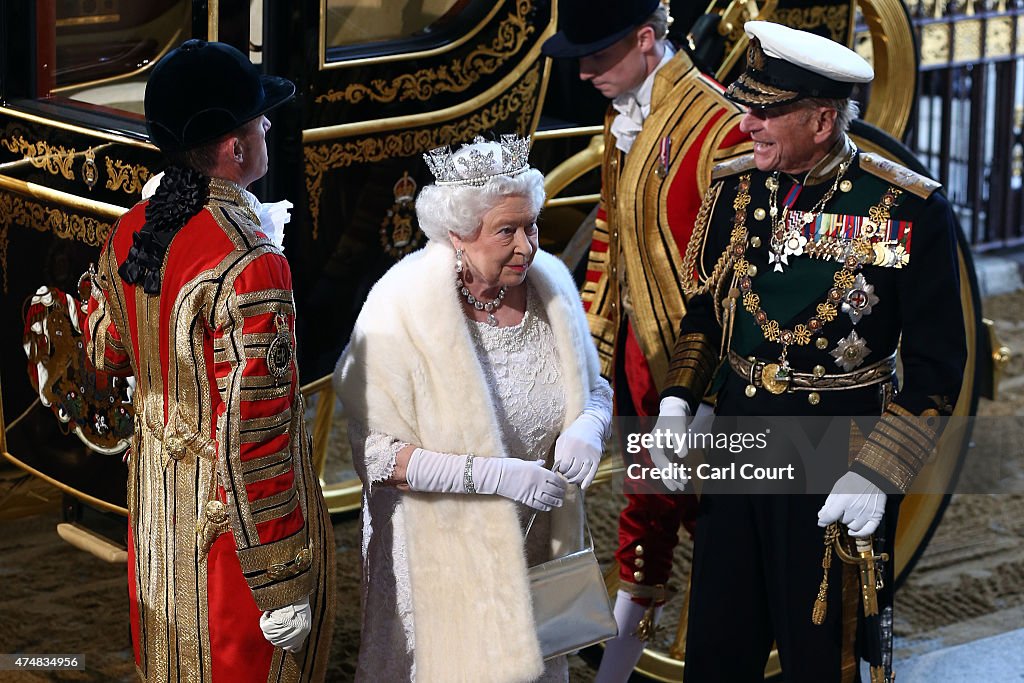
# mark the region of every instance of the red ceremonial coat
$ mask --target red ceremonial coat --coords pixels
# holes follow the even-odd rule
[[[136,377],[136,432],[129,458],[129,584],[131,629],[138,668],[142,680],[241,681],[323,680],[333,624],[334,547],[330,521],[311,460],[295,361],[294,310],[290,269],[282,253],[259,230],[258,218],[238,186],[213,178],[206,206],[175,234],[163,259],[161,292],[151,296],[117,274],[145,220],[145,203],[138,204],[120,219],[101,255],[86,330],[89,354],[98,368]],[[272,646],[264,637],[258,622],[262,613],[309,596],[314,626],[304,649],[294,655]]]
[[[744,110],[724,97],[722,87],[697,69],[682,50],[655,73],[650,112],[627,155],[617,148],[610,128],[617,112],[610,108],[605,120],[605,149],[602,170],[602,193],[582,296],[604,376],[613,383],[617,399],[616,414],[656,415],[685,304],[681,286],[690,276],[682,272],[682,260],[714,166],[749,151],[749,139],[737,129]],[[620,519],[620,577],[625,584],[654,585],[666,583],[671,567],[671,555],[690,496],[648,494],[637,496],[627,494],[629,502]]]

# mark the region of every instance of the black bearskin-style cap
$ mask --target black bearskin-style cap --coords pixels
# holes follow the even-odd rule
[[[295,84],[284,78],[261,74],[243,53],[228,44],[191,38],[166,55],[156,66],[148,81],[145,94],[145,114],[150,140],[166,153],[180,152],[210,141],[235,129],[289,100],[295,93]]]

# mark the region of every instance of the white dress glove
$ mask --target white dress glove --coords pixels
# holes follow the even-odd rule
[[[308,596],[294,604],[264,612],[260,619],[260,626],[268,642],[289,652],[293,653],[301,650],[311,629],[311,611]]]
[[[633,601],[628,593],[619,590],[613,611],[618,628],[618,636],[605,642],[605,648],[601,661],[600,667],[595,679],[595,683],[622,683],[628,680],[636,665],[645,646],[645,642],[635,636],[636,629],[647,608]],[[663,607],[659,606],[654,611],[654,623],[658,623]]]
[[[678,431],[687,417],[691,417],[688,403],[679,397],[669,396],[661,400],[659,407],[659,416],[655,425],[654,434],[660,437],[664,444],[665,435],[670,432],[682,436],[686,436]],[[679,449],[667,452],[656,445],[648,449],[654,466],[660,468],[669,467],[673,460],[682,460],[688,453],[688,448],[684,441]],[[661,479],[662,484],[671,491],[682,491],[686,485],[686,480],[668,479]]]
[[[850,536],[861,538],[869,536],[876,530],[883,516],[886,502],[886,494],[874,484],[856,472],[846,472],[835,484],[824,505],[818,512],[818,527],[824,527],[833,522],[838,521],[847,526]]]
[[[406,479],[411,490],[423,492],[497,494],[524,504],[534,509],[545,511],[562,505],[567,484],[563,476],[545,469],[544,460],[528,461],[512,458],[482,457],[445,454],[418,448],[412,452],[407,468]]]
[[[595,477],[602,454],[606,425],[592,414],[584,412],[556,439],[555,446],[553,470],[564,475],[568,483],[580,485],[583,490],[589,487]]]

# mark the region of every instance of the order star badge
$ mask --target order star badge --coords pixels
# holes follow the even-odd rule
[[[845,293],[842,305],[842,311],[848,314],[853,324],[856,325],[864,315],[869,315],[872,311],[872,307],[879,302],[879,298],[874,293],[874,286],[867,283],[863,274],[857,274],[853,286]]]
[[[829,352],[835,359],[836,364],[842,368],[845,372],[849,372],[861,365],[866,357],[871,353],[871,349],[866,345],[866,341],[857,334],[856,331],[852,331],[847,337],[839,341],[836,348]]]

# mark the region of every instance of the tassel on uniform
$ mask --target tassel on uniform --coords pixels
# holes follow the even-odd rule
[[[650,605],[646,609],[638,623],[633,635],[639,640],[647,643],[654,634],[657,628],[654,621],[655,609],[655,602],[652,600]]]
[[[831,565],[833,544],[839,535],[839,527],[837,523],[832,523],[826,528],[824,536],[824,551],[822,563],[823,571],[823,577],[813,606],[811,620],[813,624],[819,626],[823,624],[827,613],[828,576]]]

